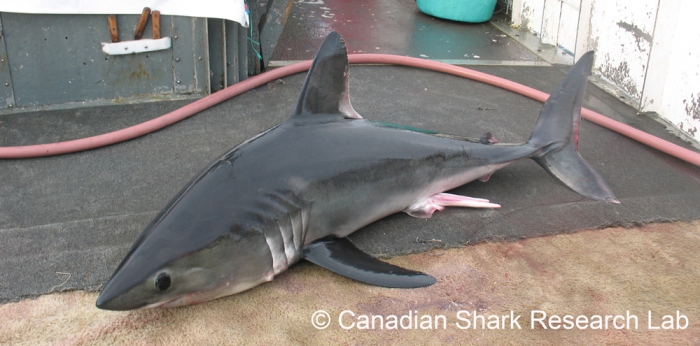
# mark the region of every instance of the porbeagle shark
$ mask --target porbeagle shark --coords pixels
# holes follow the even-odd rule
[[[121,310],[189,305],[237,293],[271,280],[299,260],[305,259],[349,278],[378,286],[408,288],[430,286],[436,281],[432,276],[382,262],[359,250],[344,237],[381,218],[402,211],[414,217],[429,218],[434,212],[449,206],[492,208],[499,206],[486,200],[443,193],[477,179],[486,179],[497,170],[525,158],[533,159],[553,176],[577,193],[595,200],[619,203],[603,179],[577,152],[581,105],[593,61],[593,52],[586,53],[573,67],[545,104],[529,140],[521,144],[500,144],[489,134],[473,139],[363,119],[352,107],[349,100],[347,49],[339,34],[331,32],[322,44],[304,82],[297,106],[291,118],[235,147],[207,167],[177,194],[142,232],[98,297],[96,304],[100,309]]]

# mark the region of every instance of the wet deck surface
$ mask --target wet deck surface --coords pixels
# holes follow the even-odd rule
[[[340,0],[326,0],[322,1],[296,1],[293,5],[289,18],[271,60],[300,60],[311,59],[327,34],[332,31],[336,31],[342,35],[348,44],[348,53],[376,53],[402,55],[435,59],[463,60],[475,63],[482,61],[500,61],[543,62],[537,56],[506,36],[490,23],[463,23],[439,19],[424,14],[417,9],[414,0],[377,0],[357,2]]]

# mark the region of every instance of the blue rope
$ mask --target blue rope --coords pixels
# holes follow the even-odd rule
[[[256,48],[255,45],[260,46],[260,43],[254,40],[253,37],[253,23],[252,18],[247,2],[244,2],[245,6],[245,10],[247,15],[249,19],[250,34],[247,38],[251,43],[251,47],[256,54],[258,59],[262,59],[261,55]]]

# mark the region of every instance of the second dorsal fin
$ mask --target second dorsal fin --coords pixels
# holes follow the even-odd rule
[[[337,32],[330,32],[317,52],[302,89],[295,112],[294,117],[318,114],[341,114],[347,118],[362,118],[352,107],[349,99],[348,66],[347,50],[344,41]]]

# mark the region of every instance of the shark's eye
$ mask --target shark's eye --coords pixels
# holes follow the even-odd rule
[[[163,272],[163,273],[158,274],[158,275],[155,280],[155,286],[158,290],[162,292],[167,290],[170,287],[171,283],[171,278],[168,274]]]

